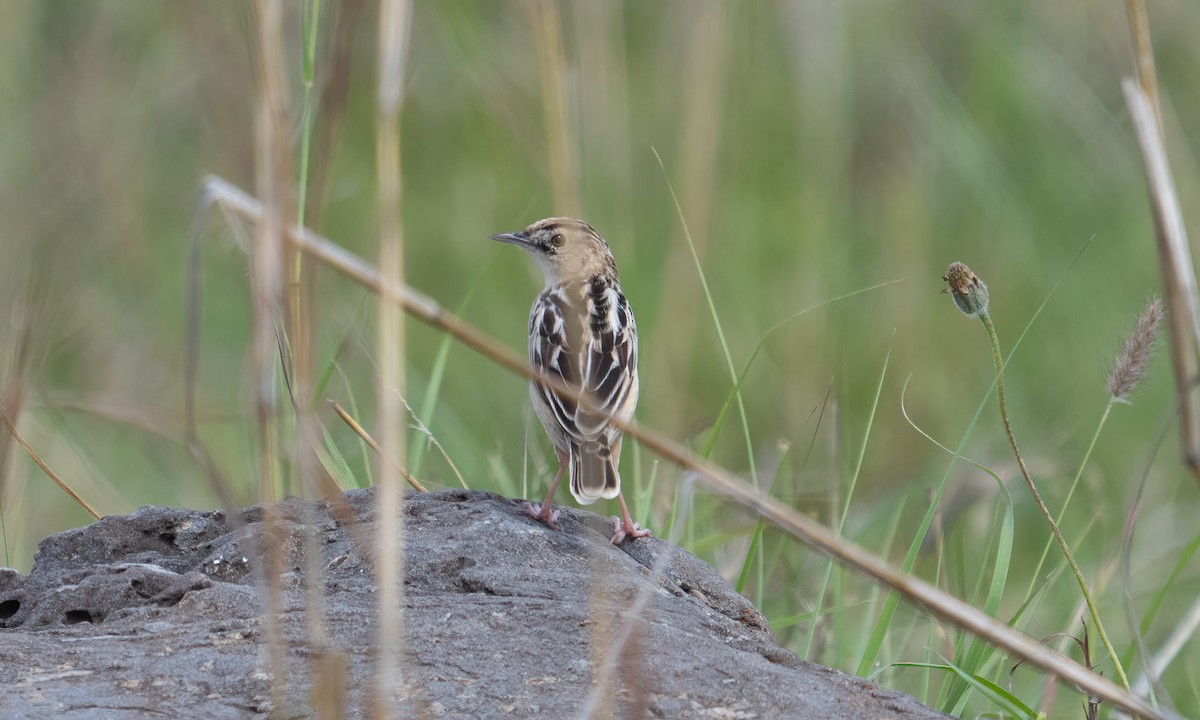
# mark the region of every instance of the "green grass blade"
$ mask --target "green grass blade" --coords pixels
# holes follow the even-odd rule
[[[857,483],[865,457],[866,450],[885,380],[890,359],[891,349],[886,354],[869,414],[862,442],[840,517],[835,528],[838,535],[843,532],[850,505],[852,503]],[[827,562],[825,574],[817,598],[815,609],[819,611],[824,602],[824,598],[834,571],[835,562],[831,559]],[[804,656],[807,658],[814,640],[816,628],[814,624],[810,631],[806,644]],[[836,601],[841,604],[840,596]]]
[[[753,364],[769,338],[785,326],[808,313],[850,298],[904,281],[899,279],[881,283],[853,291],[821,302],[806,308],[777,323],[766,331],[756,345],[733,386],[728,393],[714,423],[701,447],[700,455],[706,458],[710,457],[718,436]]]
[[[751,542],[736,585],[736,589],[738,593],[743,593],[744,587],[751,569],[759,547],[764,527],[764,522],[761,517],[755,524],[755,528]]]
[[[649,478],[644,488],[636,496],[636,511],[635,516],[637,521],[642,527],[646,527],[649,520],[650,508],[650,500],[653,496],[660,465],[658,461],[652,462]],[[635,444],[635,457],[641,454],[637,449],[639,446]]]
[[[314,448],[316,454],[323,467],[337,482],[341,488],[360,488],[364,487],[354,474],[342,453],[327,430],[322,427],[325,449]]]
[[[1056,518],[1056,522],[1061,526],[1071,501],[1081,479],[1084,470],[1089,460],[1116,401],[1110,398],[1088,446]],[[1030,579],[1030,585],[1026,592],[1027,596],[1031,593],[1054,543],[1053,535],[1046,539],[1041,554]]]
[[[354,330],[365,310],[367,298],[364,296],[357,306],[350,322],[345,324],[343,331],[332,357],[326,364],[321,376],[315,384],[311,400],[314,405],[324,396],[335,373],[339,371],[338,363],[343,353],[348,346]]]
[[[489,454],[488,459],[493,478],[497,483],[499,487],[499,492],[504,495],[513,496],[517,493],[518,484],[507,466],[504,463],[499,453]]]
[[[427,391],[421,405],[418,417],[427,427],[432,428],[438,400],[451,347],[454,343],[452,335],[445,334],[440,343],[432,366]],[[415,476],[420,476],[429,443],[426,434],[415,429],[409,443],[410,453],[410,472]],[[500,252],[495,250],[483,269],[470,285],[464,298],[455,310],[457,317],[463,317],[478,288]]]
[[[1006,501],[1000,534],[996,542],[996,554],[991,581],[983,610],[993,617],[997,614],[1006,585],[1011,562],[1014,534],[1014,523],[1012,499],[1005,488]],[[969,647],[962,664],[963,670],[971,675],[976,675],[994,653],[996,649],[979,637],[972,637]],[[956,707],[969,686],[962,678],[958,678],[951,686],[942,712],[949,712]]]
[[[761,516],[756,523],[754,534],[740,573],[736,588],[738,592],[742,593],[753,563],[757,562],[759,571],[757,599],[761,605],[762,597],[762,549],[761,540],[765,525]],[[792,444],[788,444],[778,462],[770,487],[776,487],[791,451]]]
[[[651,148],[662,169],[666,183],[681,223],[684,235],[697,271],[698,277],[717,336],[724,355],[731,382],[735,387],[737,405],[742,425],[744,440],[746,445],[748,466],[752,484],[758,485],[753,445],[751,438],[748,419],[741,393],[736,391],[738,376],[733,360],[702,265],[689,230],[681,207],[662,160],[657,151]]]
[[[1140,626],[1140,632],[1144,635],[1148,632],[1168,592],[1183,570],[1191,561],[1200,548],[1200,534],[1197,534],[1183,549],[1173,570],[1151,603],[1143,617]]]
[[[303,92],[301,126],[300,153],[298,173],[297,225],[304,228],[308,188],[308,174],[313,123],[313,100],[315,81],[315,60],[320,14],[321,0],[311,0],[304,5],[301,15],[303,43],[302,62],[302,78]],[[297,255],[297,270],[300,261]]]
[[[357,440],[363,465],[363,473],[366,480],[366,487],[374,486],[371,457],[369,448],[366,442],[360,438]],[[349,406],[349,411],[352,416],[356,418],[361,417],[353,393],[348,391],[351,387],[349,380],[345,375],[340,366],[335,363],[336,370],[342,378],[342,382],[347,389],[347,402]]]
[[[961,456],[957,456],[991,476],[1003,494],[1005,503],[1000,535],[997,539],[996,558],[984,608],[987,614],[996,616],[1006,585],[1012,557],[1014,533],[1013,499],[1010,492],[997,473],[982,464]],[[987,660],[994,649],[976,636],[972,641],[961,667],[966,673],[974,675]],[[901,394],[901,408],[903,417],[914,430],[943,451],[955,455],[954,451],[948,448],[918,426],[908,413],[905,400],[911,375],[906,381]],[[943,712],[951,712],[970,685],[960,677],[951,683],[946,700],[943,704]]]
[[[845,605],[827,607],[819,614],[813,611],[785,617],[771,622],[772,628],[776,630],[784,629],[795,625],[804,622],[817,619],[821,615],[827,615],[841,612],[861,607],[868,604],[870,601],[865,599],[852,602]]]
[[[943,658],[943,663],[905,662],[897,662],[884,667],[872,674],[872,679],[886,669],[897,667],[907,667],[945,671],[956,675],[972,687],[987,697],[994,703],[1010,714],[1030,720],[1036,720],[1041,716],[1012,693],[986,678],[968,673],[961,668]]]
[[[885,356],[885,360],[879,378],[868,416],[863,439],[856,461],[846,499],[836,529],[839,536],[843,533],[851,502],[854,495],[864,462],[867,448],[885,381],[890,360],[891,350],[889,349]]]

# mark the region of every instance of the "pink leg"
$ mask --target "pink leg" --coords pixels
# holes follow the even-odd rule
[[[622,494],[618,494],[618,499],[622,513],[621,517],[612,517],[614,531],[610,543],[614,545],[620,545],[627,537],[635,539],[643,537],[652,536],[652,532],[642,528],[636,523],[632,519]]]
[[[554,510],[551,502],[554,496],[568,465],[568,456],[564,453],[557,453],[561,464],[546,496],[544,503],[524,503],[523,507],[533,518],[555,530],[561,529],[558,520],[558,511]]]

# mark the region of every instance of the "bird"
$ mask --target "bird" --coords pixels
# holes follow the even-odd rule
[[[601,499],[618,499],[622,516],[613,518],[613,545],[653,534],[633,521],[621,492],[619,465],[623,431],[612,422],[614,418],[627,422],[634,414],[639,394],[637,333],[633,312],[620,286],[616,264],[607,242],[589,223],[574,218],[552,217],[535,222],[521,231],[491,235],[492,240],[516,245],[527,253],[544,275],[545,286],[532,305],[528,326],[530,367],[557,380],[590,400],[584,404],[532,378],[529,385],[531,405],[553,445],[560,464],[544,503],[525,503],[526,512],[552,529],[561,529],[551,502],[564,475],[569,471],[569,489],[576,501],[585,506]]]

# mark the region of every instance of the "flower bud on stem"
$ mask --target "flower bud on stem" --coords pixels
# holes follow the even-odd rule
[[[949,285],[948,289],[958,307],[963,313],[980,319],[989,337],[995,366],[998,403],[1004,428],[1021,473],[1027,485],[1075,576],[1098,634],[1113,663],[1119,682],[1127,690],[1131,689],[1128,678],[1102,624],[1097,608],[1084,576],[1054,518],[1041,496],[1026,467],[1013,434],[1006,407],[1003,373],[1003,359],[997,334],[989,312],[989,297],[987,286],[964,263],[956,262],[950,265],[944,279]]]

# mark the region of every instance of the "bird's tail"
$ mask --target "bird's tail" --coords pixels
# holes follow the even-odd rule
[[[617,469],[616,460],[609,444],[605,442],[592,442],[582,445],[570,445],[570,488],[572,496],[581,504],[588,505],[600,499],[612,499],[617,497],[620,491],[620,477]]]

